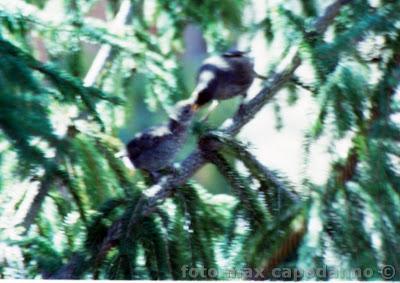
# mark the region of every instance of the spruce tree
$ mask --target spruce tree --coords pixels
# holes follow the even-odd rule
[[[260,2],[247,0],[203,1],[189,0],[155,1],[131,0],[0,0],[0,278],[105,279],[168,279],[181,280],[218,279],[327,280],[332,279],[387,280],[400,279],[400,140],[398,87],[400,78],[400,2],[387,0],[277,1],[269,4],[261,21],[249,16]],[[265,69],[266,77],[259,92],[245,101],[224,123],[215,127],[205,122],[195,122],[192,128],[195,145],[178,164],[176,171],[166,173],[154,184],[142,173],[127,166],[118,155],[126,140],[143,127],[162,122],[176,102],[189,97],[195,80],[183,62],[188,26],[198,28],[210,53],[222,52],[242,41],[252,40],[261,33],[269,52],[279,41],[281,54]],[[257,117],[258,112],[268,104],[275,104],[278,127],[286,127],[280,122],[281,108],[295,106],[301,95],[308,95],[317,106],[318,112],[303,138],[304,166],[309,164],[312,147],[322,139],[329,140],[332,162],[326,184],[317,184],[306,175],[298,186],[281,172],[265,166],[237,136],[244,126]],[[194,174],[209,163],[225,181],[229,193],[216,195],[194,178]],[[338,155],[334,147],[345,140],[351,143],[345,157]],[[93,11],[101,7],[104,11],[104,19],[93,17]],[[283,96],[289,102],[280,106],[275,99]],[[309,67],[310,76],[306,78],[299,68]],[[134,124],[121,131],[124,119]]]

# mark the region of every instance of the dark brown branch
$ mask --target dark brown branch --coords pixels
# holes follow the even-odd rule
[[[54,170],[51,170],[47,172],[46,173],[41,179],[40,185],[38,189],[38,192],[34,198],[32,203],[25,217],[24,218],[22,225],[25,229],[25,233],[27,232],[29,228],[34,222],[36,218],[40,211],[42,204],[50,189],[53,184],[53,179]]]
[[[335,186],[331,187],[324,192],[324,202],[331,202],[333,197],[338,189],[345,187],[348,182],[353,180],[356,176],[358,163],[360,162],[360,158],[358,150],[358,145],[356,140],[357,136],[363,136],[363,138],[370,138],[369,135],[376,122],[385,121],[391,112],[389,100],[395,95],[400,77],[400,75],[398,71],[400,67],[400,52],[398,52],[398,48],[394,47],[395,52],[390,60],[386,65],[386,70],[382,77],[380,82],[376,87],[375,92],[371,99],[371,103],[372,107],[369,119],[365,121],[365,125],[361,126],[356,136],[353,140],[353,146],[349,149],[346,160],[343,164],[333,167],[333,175],[335,179]],[[334,238],[332,226],[325,222],[324,226],[324,230],[330,237]],[[387,96],[387,99],[380,100],[381,96]],[[399,42],[400,36],[394,40]],[[385,111],[381,111],[383,106]]]
[[[338,14],[342,6],[349,3],[353,1],[354,0],[339,0],[334,2],[334,3],[327,7],[323,15],[316,20],[314,27],[316,32],[320,34],[324,33],[327,29],[334,19]]]
[[[359,160],[358,154],[356,148],[352,147],[349,151],[345,164],[339,168],[339,171],[337,175],[337,181],[338,183],[343,185],[347,183],[348,181],[352,180],[356,172],[356,168]]]
[[[386,71],[382,78],[381,84],[378,84],[375,95],[372,99],[372,105],[371,114],[369,119],[366,123],[366,131],[359,134],[364,135],[368,135],[368,133],[376,122],[381,119],[387,116],[390,112],[389,105],[381,105],[381,102],[376,98],[382,95],[388,96],[386,101],[390,101],[391,97],[395,95],[398,84],[394,84],[390,82],[400,82],[400,74],[398,70],[400,67],[400,52],[396,52],[398,53],[393,54],[392,59],[388,62]],[[352,180],[356,173],[356,169],[359,159],[356,144],[349,151],[345,164],[341,167],[339,169],[337,180],[339,184],[344,185],[349,181]],[[384,112],[382,112],[382,106],[386,108]],[[394,40],[400,40],[400,38],[398,38]]]
[[[268,278],[275,280],[279,280],[279,278],[274,278],[272,273],[273,269],[281,264],[292,254],[296,251],[306,233],[306,224],[304,220],[298,229],[292,230],[277,250],[273,253],[264,266],[261,273],[262,277],[260,278],[251,278],[257,280],[264,280]]]

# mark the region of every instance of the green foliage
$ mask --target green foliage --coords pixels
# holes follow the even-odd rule
[[[369,96],[368,80],[363,70],[354,66],[347,64],[341,64],[336,70],[329,78],[329,79],[321,89],[320,92],[320,100],[324,102],[325,109],[329,116],[330,112],[335,117],[337,134],[340,139],[349,131],[357,127],[363,128],[364,114],[366,110],[366,102]]]
[[[243,0],[229,0],[221,2],[190,0],[183,1],[158,1],[159,9],[162,9],[166,11],[177,32],[180,33],[186,23],[191,22],[198,23],[204,31],[206,36],[209,36],[211,45],[221,52],[221,48],[225,48],[231,44],[233,38],[224,38],[220,35],[221,30],[240,29],[242,26],[242,18],[241,14],[246,2]]]
[[[51,6],[52,0],[19,0],[7,5],[0,4],[0,248],[0,278],[21,278],[197,280],[210,279],[233,279],[223,271],[237,269],[261,270],[262,278],[240,273],[237,279],[289,279],[271,273],[277,267],[305,270],[320,268],[350,271],[359,268],[372,270],[373,276],[357,275],[358,280],[387,279],[379,270],[388,264],[399,271],[400,236],[400,173],[398,169],[400,150],[400,127],[392,117],[399,114],[398,85],[400,78],[400,58],[399,1],[348,1],[336,17],[328,13],[323,19],[331,25],[326,32],[320,33],[322,9],[327,3],[317,0],[281,1],[268,3],[266,11],[258,18],[257,2],[241,0],[217,1],[133,1],[132,15],[119,27],[112,20],[124,1],[105,1],[104,21],[92,15],[100,2],[96,0],[59,0],[59,6]],[[312,148],[318,139],[328,140],[333,161],[326,183],[316,185],[304,175],[303,186],[291,183],[285,175],[262,164],[246,144],[200,121],[194,130],[202,156],[212,163],[231,188],[226,194],[214,195],[193,179],[167,189],[168,194],[154,202],[153,189],[138,170],[130,170],[119,156],[124,146],[119,139],[126,141],[140,128],[160,122],[177,102],[188,97],[192,89],[186,81],[185,50],[192,43],[183,38],[190,23],[199,26],[208,51],[217,52],[236,46],[252,46],[254,39],[266,41],[270,76],[280,73],[278,65],[296,45],[303,64],[312,71],[306,80],[301,71],[281,79],[289,108],[308,95],[317,108],[314,120],[304,137],[305,165],[309,164]],[[91,68],[93,51],[102,45],[111,50],[93,85],[87,85],[86,75]],[[284,130],[284,105],[275,101],[273,105],[278,128]],[[338,279],[323,275],[295,274],[290,279]],[[346,140],[350,143],[347,154],[336,153],[336,144]],[[277,46],[282,49],[278,59],[272,49]],[[217,278],[206,272],[214,269],[219,271]],[[354,279],[349,274],[340,275],[339,279]],[[57,17],[48,16],[49,6]],[[130,127],[121,131],[123,122]]]
[[[42,276],[47,276],[52,273],[58,270],[62,265],[62,255],[56,250],[54,248],[53,242],[48,239],[49,238],[38,236],[33,237],[35,238],[28,238],[21,241],[17,243],[23,249],[24,253],[24,259],[27,263],[32,262],[29,266],[31,266],[31,270],[28,272],[37,273],[41,273]]]

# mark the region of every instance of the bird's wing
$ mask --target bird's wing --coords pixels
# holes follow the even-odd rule
[[[127,145],[127,149],[130,159],[134,159],[140,155],[144,151],[154,148],[164,139],[161,138],[170,133],[169,129],[165,126],[151,128],[144,132],[137,134]]]

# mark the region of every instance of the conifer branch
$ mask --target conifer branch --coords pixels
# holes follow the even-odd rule
[[[25,232],[27,232],[29,228],[34,222],[36,218],[40,211],[42,204],[50,189],[53,184],[54,180],[54,176],[53,175],[55,174],[54,169],[48,169],[44,176],[41,179],[40,185],[38,189],[38,193],[36,194],[30,207],[25,217],[21,226],[25,228]]]
[[[300,53],[294,48],[286,60],[284,60],[282,69],[273,75],[273,77],[268,81],[266,86],[252,99],[246,103],[242,104],[240,108],[233,117],[224,123],[220,130],[226,134],[234,136],[264,107],[291,78],[301,63]],[[148,197],[141,207],[140,211],[135,211],[131,225],[136,224],[139,219],[150,214],[155,211],[158,205],[173,194],[174,188],[184,184],[191,176],[207,162],[201,149],[197,148],[180,164],[178,173],[164,176],[159,182],[147,190],[155,193]],[[339,13],[342,6],[353,0],[337,0],[327,8],[323,15],[316,20],[314,27],[318,33],[323,33]],[[52,278],[66,278],[60,269]],[[109,232],[116,231],[115,226],[121,225],[119,220],[110,227]],[[103,247],[111,248],[113,243],[104,241]],[[115,243],[115,239],[123,236],[115,234],[111,237]],[[74,260],[72,259],[66,266],[74,266]]]
[[[347,4],[353,1],[354,0],[337,0],[326,8],[323,15],[317,19],[314,25],[314,28],[317,33],[321,34],[325,32],[334,19],[338,14],[342,6]]]
[[[345,164],[338,169],[337,180],[338,184],[339,184],[343,185],[352,180],[356,172],[356,168],[359,160],[359,157],[357,151],[355,147],[352,147],[349,151],[346,160]]]
[[[110,46],[106,45],[102,46],[97,56],[84,81],[84,85],[79,81],[68,74],[58,69],[51,65],[42,63],[5,40],[0,40],[0,45],[13,56],[23,59],[29,67],[46,75],[56,84],[62,85],[66,85],[80,93],[87,106],[91,108],[92,104],[89,97],[87,97],[88,93],[97,97],[117,103],[119,102],[119,98],[108,97],[96,89],[91,87],[99,73],[104,65],[109,55],[108,53],[106,57],[100,57],[106,54],[104,50]],[[33,223],[40,210],[42,204],[50,189],[50,188],[54,181],[54,175],[55,173],[53,169],[48,169],[49,171],[43,176],[37,193],[23,221],[22,225],[25,229],[26,233]],[[121,5],[120,9],[114,21],[113,26],[117,28],[129,21],[131,19],[132,7],[130,0],[125,0]],[[108,50],[111,52],[111,46]]]
[[[390,115],[390,109],[385,108],[390,106],[390,101],[396,92],[400,78],[400,53],[395,46],[393,56],[386,65],[385,71],[380,81],[376,87],[375,91],[371,98],[372,107],[370,115],[353,140],[353,145],[349,150],[344,164],[335,167],[332,169],[334,178],[334,186],[329,186],[329,180],[328,183],[328,188],[324,193],[323,197],[325,202],[331,202],[333,197],[339,188],[345,187],[347,183],[353,180],[357,174],[357,167],[362,159],[356,137],[361,137],[364,139],[372,138],[369,136],[375,124],[382,120],[387,121],[387,116]],[[334,232],[330,224],[325,223],[324,230],[326,234],[333,238],[335,237]],[[400,34],[395,40],[398,45],[400,43]],[[383,95],[386,98],[382,99]],[[386,109],[383,112],[382,109]]]
[[[278,280],[278,278],[271,278],[271,271],[282,263],[291,255],[296,251],[307,231],[307,222],[304,216],[304,205],[300,203],[284,211],[272,224],[261,228],[265,230],[259,232],[266,236],[261,237],[261,241],[267,241],[271,236],[274,240],[272,242],[276,241],[278,245],[271,244],[266,250],[258,251],[261,253],[265,254],[264,258],[260,258],[262,264],[260,264],[254,268],[261,270],[261,271],[256,278],[252,277],[246,279],[259,280],[270,278],[274,280]],[[281,230],[283,226],[285,229]]]
[[[288,234],[286,238],[277,250],[273,253],[271,257],[269,257],[267,262],[264,266],[261,273],[263,278],[251,278],[257,280],[271,278],[272,280],[276,280],[279,278],[274,278],[271,273],[274,268],[278,266],[282,263],[297,249],[301,242],[306,232],[306,224],[304,221],[299,225],[301,225],[297,230],[295,229]]]
[[[238,198],[241,202],[245,210],[249,215],[249,219],[255,220],[257,226],[263,226],[267,224],[269,219],[266,219],[265,216],[268,215],[268,212],[264,210],[264,206],[258,201],[257,194],[253,191],[249,187],[240,175],[219,152],[208,151],[204,150],[205,156],[206,154],[208,160],[214,163],[217,168],[231,186],[233,188],[234,192]]]
[[[87,261],[85,260],[85,256],[82,254],[76,253],[74,254],[73,254],[69,262],[59,269],[56,273],[44,278],[45,279],[81,279],[80,276],[83,271],[87,268]]]
[[[398,84],[388,83],[389,82],[400,82],[400,52],[396,52],[396,53],[392,55],[392,59],[388,62],[386,71],[382,78],[381,84],[378,84],[376,92],[374,99],[379,100],[375,97],[379,97],[381,95],[387,95],[389,101],[395,95]],[[339,169],[337,176],[337,180],[339,184],[343,185],[352,180],[356,172],[356,168],[359,161],[359,154],[357,150],[357,145],[354,145],[349,151],[346,160],[345,164]],[[371,115],[367,123],[367,130],[362,132],[361,135],[367,135],[373,126],[379,119],[384,118],[383,115],[388,115],[387,108],[383,114],[382,112],[382,107],[386,107],[378,102],[385,103],[381,101],[373,101],[372,104]],[[400,36],[395,39],[400,41]]]
[[[289,55],[289,61],[282,71],[276,73],[262,90],[252,99],[241,106],[234,116],[222,125],[221,131],[225,133],[233,136],[237,134],[243,126],[247,124],[262,108],[266,104],[270,101],[277,92],[283,87],[285,83],[289,82],[294,72],[301,65],[301,61],[298,51],[294,49],[293,54]],[[148,204],[142,211],[141,215],[147,215],[156,209],[154,205],[163,200],[163,198],[169,197],[172,193],[173,188],[183,185],[197,170],[203,166],[206,162],[201,150],[198,148],[191,153],[179,166],[180,170],[177,174],[165,176],[159,183],[152,186],[149,190],[158,192],[148,199]],[[325,31],[330,23],[334,20],[334,15],[338,15],[342,6],[352,1],[350,0],[338,0],[328,7],[323,15],[316,22],[315,29],[321,32]]]
[[[292,202],[298,203],[300,200],[299,196],[290,188],[286,182],[280,180],[273,171],[270,170],[264,165],[247,149],[245,145],[241,144],[240,141],[235,140],[229,136],[216,132],[210,132],[203,138],[215,140],[219,142],[221,146],[227,147],[231,151],[237,159],[241,160],[255,178],[267,188],[272,187],[276,189],[284,194],[291,199]]]

